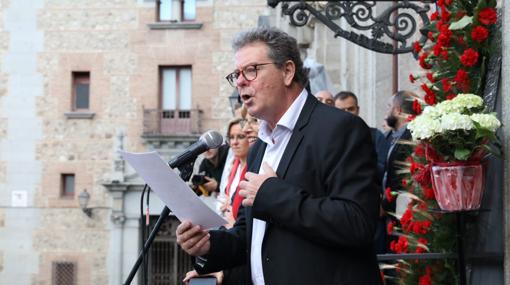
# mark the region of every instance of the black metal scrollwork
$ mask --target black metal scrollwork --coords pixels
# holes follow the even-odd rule
[[[419,31],[417,19],[421,19],[423,25],[427,25],[429,21],[427,14],[430,8],[428,4],[421,6],[410,1],[395,1],[379,15],[375,16],[375,3],[384,1],[346,1],[342,0],[328,1],[306,1],[300,0],[290,1],[268,0],[268,5],[274,8],[281,2],[282,6],[282,13],[289,16],[291,24],[295,26],[305,26],[312,16],[324,24],[335,33],[335,37],[341,37],[368,49],[382,53],[397,54],[412,52],[413,48],[411,40],[415,39],[415,33]],[[339,23],[343,18],[351,28],[360,32],[346,31]],[[418,41],[423,45],[427,40],[425,33],[421,33]],[[431,1],[418,1],[427,3]],[[369,38],[366,34],[371,34]]]

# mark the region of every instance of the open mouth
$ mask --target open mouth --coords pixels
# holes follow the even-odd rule
[[[246,102],[250,100],[252,96],[247,94],[245,94],[241,95],[241,97],[242,101],[246,103]]]
[[[255,143],[258,137],[256,136],[248,136],[247,139],[248,137],[248,141],[250,144]]]

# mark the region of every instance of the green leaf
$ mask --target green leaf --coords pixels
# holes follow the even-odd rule
[[[465,15],[467,16],[465,16],[456,22],[453,22],[449,27],[450,30],[458,30],[462,29],[468,25],[472,23],[472,17]]]
[[[468,159],[470,157],[471,151],[467,149],[455,149],[454,156],[457,160],[461,160],[464,161]]]

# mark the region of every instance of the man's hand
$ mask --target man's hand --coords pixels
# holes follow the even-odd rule
[[[241,181],[239,185],[240,187],[239,195],[240,195],[246,198],[242,201],[243,206],[252,206],[254,202],[257,193],[260,187],[266,179],[277,176],[274,170],[264,161],[262,165],[263,174],[257,174],[250,172],[246,172],[244,181]]]
[[[205,230],[201,229],[200,225],[194,225],[189,221],[183,221],[177,228],[176,232],[177,238],[177,242],[182,248],[187,253],[192,256],[200,256],[204,255],[208,253],[210,249],[210,237],[209,233]]]

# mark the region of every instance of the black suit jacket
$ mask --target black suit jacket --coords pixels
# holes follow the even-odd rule
[[[376,157],[368,128],[360,118],[318,102],[313,96],[309,94],[278,167],[276,177],[266,180],[261,186],[252,207],[242,208],[233,229],[222,231],[211,231],[211,249],[204,266],[195,266],[199,273],[212,272],[244,263],[250,266],[252,219],[257,218],[266,221],[267,225],[262,248],[263,271],[266,284],[343,284],[376,285],[381,283],[378,267],[372,244],[379,210],[379,191],[374,182],[376,174]],[[261,164],[266,144],[259,140],[250,151],[248,162],[250,171],[257,172]],[[245,282],[250,282],[250,275]]]
[[[410,144],[401,143],[403,142],[412,140],[412,136],[409,130],[406,128],[402,134],[396,142],[390,143],[390,147],[389,152],[387,156],[385,177],[383,185],[383,189],[385,189],[389,186],[392,191],[398,191],[403,189],[402,182],[403,175],[397,173],[405,167],[398,163],[405,162],[408,156],[412,153],[413,148]],[[396,198],[392,198],[391,202],[387,200],[384,195],[382,202],[383,209],[389,212],[395,212],[396,208]],[[388,142],[391,138],[391,132],[386,135]]]

